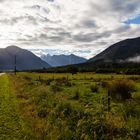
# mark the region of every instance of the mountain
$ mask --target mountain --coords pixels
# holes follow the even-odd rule
[[[112,45],[108,48],[96,56],[90,59],[89,62],[93,61],[96,62],[94,61],[109,62],[119,62],[132,61],[130,60],[135,61],[135,57],[137,61],[137,63],[140,55],[140,37],[137,38],[129,39],[128,39],[121,41],[113,45]]]
[[[16,46],[9,46],[9,47],[2,49],[0,49],[0,70],[12,70],[14,69],[15,59],[15,55],[16,57],[16,62],[17,70],[32,70],[36,69],[47,68],[51,66],[45,62],[35,55],[29,51],[24,49],[22,49]]]
[[[140,37],[137,38],[129,39],[128,39],[121,41],[113,45],[112,45],[102,52],[94,57],[90,59],[84,63],[76,64],[68,66],[65,66],[53,68],[53,67],[48,69],[48,72],[69,72],[70,68],[68,67],[72,67],[77,70],[83,72],[91,72],[108,73],[123,73],[121,72],[128,74],[140,74]]]
[[[66,65],[75,64],[83,63],[87,61],[86,59],[72,54],[70,55],[54,55],[52,56],[48,54],[49,55],[43,55],[42,54],[41,59],[45,61],[52,66],[62,66]]]

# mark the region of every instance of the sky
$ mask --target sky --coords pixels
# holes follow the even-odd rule
[[[39,55],[48,53],[53,54],[69,54],[74,53],[74,54],[88,58],[92,57],[99,53],[111,45],[121,40],[128,38],[134,38],[140,36],[140,1],[138,0],[78,0],[0,0],[0,49],[10,45],[16,45],[22,48],[28,49]]]

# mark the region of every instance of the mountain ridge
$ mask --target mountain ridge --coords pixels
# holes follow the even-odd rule
[[[94,57],[88,60],[89,62],[94,61],[103,61],[108,62],[106,61],[114,62],[114,61],[118,62],[122,60],[123,61],[127,60],[126,61],[130,58],[135,57],[139,55],[140,55],[140,37],[135,38],[127,39],[126,39],[116,43],[112,45],[106,49],[105,50]]]
[[[87,61],[85,58],[81,57],[78,56],[73,54],[67,55],[61,54],[63,55],[54,55],[46,54],[48,55],[43,55],[42,54],[41,59],[45,61],[52,66],[63,66],[73,64],[77,64],[82,63]]]
[[[36,69],[47,68],[51,66],[45,62],[31,52],[25,49],[22,49],[16,46],[12,45],[10,46],[9,46],[5,48],[1,48],[0,51],[0,70],[12,70],[14,69],[15,57],[16,55],[17,60],[16,64],[17,66],[17,70],[32,70]]]
[[[94,57],[90,59],[84,63],[67,66],[52,68],[48,69],[48,72],[70,72],[69,69],[69,67],[73,67],[74,68],[78,70],[76,71],[87,72],[96,72],[113,73],[111,72],[119,73],[123,73],[121,72],[132,74],[139,74],[140,66],[140,37],[136,37],[138,38],[135,38],[123,40],[112,45],[105,50]]]

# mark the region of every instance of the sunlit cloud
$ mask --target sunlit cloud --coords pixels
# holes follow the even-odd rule
[[[0,0],[0,47],[4,47],[15,44],[22,48],[31,49],[47,49],[51,50],[55,53],[59,52],[60,53],[74,53],[88,58],[93,56],[108,47],[112,44],[123,39],[136,37],[140,35],[139,31],[140,29],[139,15],[140,13],[140,4],[139,0],[127,1],[129,0],[108,0],[100,2],[99,0],[41,0],[11,0],[9,3],[9,0]],[[76,52],[77,48],[79,50],[84,50],[81,52]],[[82,52],[85,51],[85,53]]]

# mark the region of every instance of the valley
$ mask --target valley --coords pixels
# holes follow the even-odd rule
[[[107,0],[105,1],[93,0],[12,0],[0,0],[0,140],[140,140],[140,0]]]

